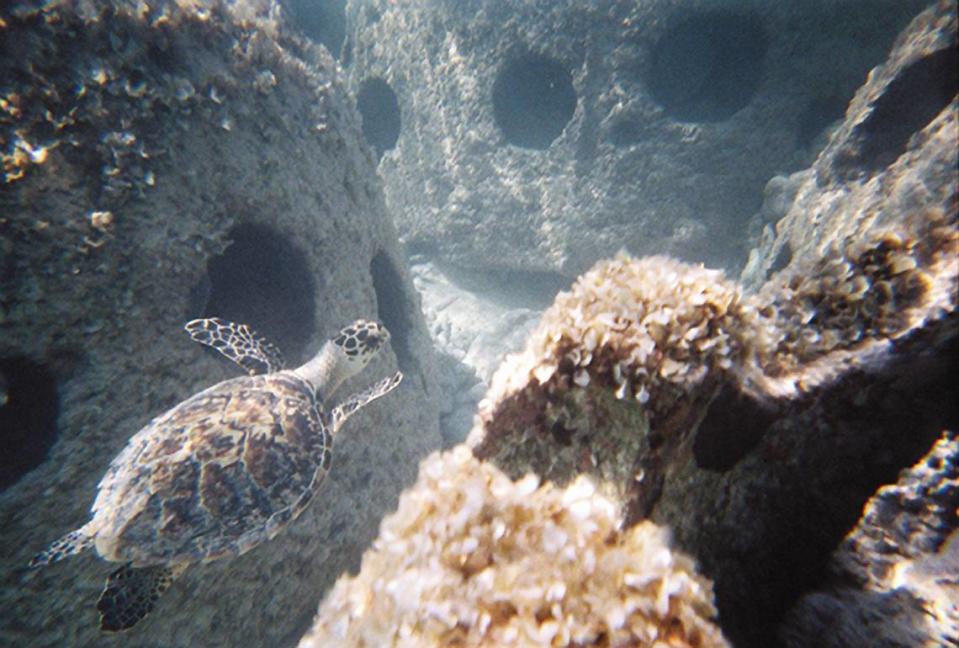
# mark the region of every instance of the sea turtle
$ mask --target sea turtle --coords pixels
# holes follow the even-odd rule
[[[241,554],[276,535],[303,511],[317,491],[330,466],[333,438],[349,416],[361,407],[395,389],[402,379],[401,371],[327,410],[325,404],[342,381],[362,370],[390,338],[386,328],[375,322],[359,320],[339,331],[311,360],[296,369],[284,370],[280,352],[247,326],[211,318],[191,321],[184,326],[194,341],[214,348],[248,371],[249,375],[226,380],[197,393],[156,418],[134,435],[113,461],[100,482],[90,522],[62,537],[32,559],[33,568],[49,564],[94,547],[105,560],[124,563],[108,577],[97,606],[103,631],[118,631],[130,628],[151,611],[157,599],[189,565]]]

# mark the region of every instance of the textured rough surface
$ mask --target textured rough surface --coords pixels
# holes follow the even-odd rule
[[[4,173],[0,191],[0,379],[17,428],[4,435],[4,462],[14,454],[33,457],[0,495],[0,643],[12,645],[109,645],[96,628],[95,600],[109,567],[85,556],[34,573],[25,569],[31,553],[85,521],[98,482],[112,458],[149,419],[210,384],[237,375],[239,369],[190,341],[181,326],[191,317],[216,315],[246,323],[277,344],[293,365],[306,359],[341,326],[359,317],[380,319],[394,335],[390,347],[367,371],[380,376],[398,365],[408,377],[388,406],[365,409],[344,427],[322,496],[285,533],[242,557],[191,569],[165,596],[149,619],[122,640],[124,645],[184,646],[203,638],[204,645],[289,645],[304,632],[323,592],[340,572],[356,566],[384,511],[394,508],[400,490],[413,480],[416,461],[439,444],[436,377],[429,339],[359,127],[327,54],[289,37],[269,5],[248,3],[119,3],[50,3],[42,10],[3,8],[0,29],[0,142]],[[33,455],[36,433],[54,412],[49,454]],[[365,384],[360,377],[342,388],[346,394]]]
[[[795,385],[801,389],[808,380],[822,385],[804,397],[768,404],[733,389],[720,392],[697,430],[692,456],[676,465],[666,482],[652,519],[673,527],[678,543],[701,561],[704,572],[714,578],[723,627],[732,640],[745,645],[767,645],[776,631],[775,622],[804,590],[818,586],[825,577],[830,554],[859,519],[863,505],[879,486],[894,482],[898,471],[920,459],[945,429],[955,429],[957,396],[952,376],[959,354],[956,344],[957,242],[957,168],[956,3],[943,1],[919,16],[898,40],[886,63],[874,70],[849,107],[846,118],[812,168],[800,176],[795,201],[753,256],[743,280],[775,308],[786,332],[768,374],[801,370]],[[792,634],[813,638],[833,633],[832,619],[862,619],[862,627],[890,637],[890,645],[916,645],[915,637],[927,636],[929,619],[910,594],[890,591],[879,594],[852,585],[829,600],[829,594],[807,598],[801,633],[793,623]],[[826,352],[816,361],[808,353]],[[955,517],[943,521],[954,527]]]
[[[710,584],[696,573],[690,558],[670,550],[666,531],[648,522],[621,531],[619,510],[613,502],[596,493],[590,480],[582,478],[563,490],[530,475],[515,483],[493,466],[476,460],[465,445],[446,453],[432,455],[421,464],[419,480],[401,499],[397,512],[385,519],[379,538],[364,558],[358,577],[342,577],[321,606],[314,626],[299,645],[303,648],[326,646],[565,645],[591,646],[664,644],[703,647],[728,645],[714,624]]]
[[[870,499],[858,524],[846,537],[830,564],[830,589],[804,596],[787,618],[781,633],[786,644],[792,647],[872,645],[881,646],[948,646],[959,642],[959,443],[955,432],[947,432],[916,465],[902,473],[896,483],[883,487]],[[822,632],[828,625],[830,633]],[[875,641],[882,636],[884,643]]]
[[[796,244],[790,259],[748,292],[717,274],[671,260],[620,258],[598,264],[555,301],[521,354],[508,359],[498,374],[469,439],[476,453],[515,477],[529,469],[564,484],[583,472],[596,476],[599,488],[623,502],[629,523],[647,517],[674,530],[677,544],[697,558],[704,573],[714,579],[721,626],[736,646],[765,646],[776,641],[780,619],[804,592],[822,582],[830,556],[859,518],[866,500],[929,450],[943,431],[959,424],[953,375],[958,356],[956,306],[959,272],[955,76],[949,76],[949,94],[925,122],[906,119],[913,127],[897,154],[826,181],[855,129],[843,124],[806,178],[779,231],[800,237],[809,231],[816,244]],[[877,70],[852,104],[850,122],[864,119],[854,108],[877,110],[917,58],[903,53],[934,43],[955,43],[955,4],[943,3],[922,14],[898,42],[887,66]],[[900,613],[894,634],[911,638],[927,631],[912,613]],[[919,105],[942,88],[933,84],[914,88],[911,101]],[[763,248],[756,257],[773,263],[778,252]]]
[[[560,293],[528,340],[523,352],[510,357],[494,377],[492,387],[480,410],[481,424],[473,429],[469,441],[479,457],[492,459],[515,479],[531,468],[544,477],[564,483],[583,470],[595,473],[604,489],[624,500],[650,499],[662,478],[661,469],[722,382],[730,371],[758,368],[756,355],[766,356],[775,343],[773,327],[721,272],[690,266],[665,257],[635,259],[623,254],[599,264],[577,280],[569,292]]]
[[[947,205],[955,193],[956,160],[957,24],[955,2],[941,0],[934,10],[925,11],[899,37],[886,62],[873,70],[848,107],[847,116],[811,169],[789,179],[785,184],[800,182],[783,196],[790,206],[781,205],[774,211],[786,216],[765,231],[763,242],[752,252],[743,276],[744,284],[756,289],[775,273],[824,256],[836,242],[855,238],[865,232],[895,226],[903,216],[931,205]]]
[[[926,0],[855,2],[708,2],[697,0],[496,2],[355,0],[347,5],[347,37],[342,60],[369,120],[371,140],[383,154],[379,167],[402,238],[419,250],[460,266],[556,272],[572,277],[625,246],[636,255],[665,254],[715,267],[739,268],[746,256],[747,222],[759,206],[768,177],[808,166],[821,145],[820,132],[839,118],[870,67],[882,61],[897,33],[927,4]],[[393,119],[392,131],[380,126]]]

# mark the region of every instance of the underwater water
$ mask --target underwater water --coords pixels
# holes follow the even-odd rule
[[[959,646],[959,397],[955,385],[959,331],[959,67],[956,0],[632,0],[38,0],[0,3],[0,646],[787,646]]]

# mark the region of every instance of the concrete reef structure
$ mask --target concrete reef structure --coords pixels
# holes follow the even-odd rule
[[[492,460],[516,479],[530,468],[545,478],[565,483],[582,471],[595,473],[605,491],[628,503],[659,480],[660,458],[673,452],[683,431],[694,425],[703,405],[712,399],[719,384],[733,373],[758,367],[757,357],[775,344],[775,329],[722,273],[660,257],[634,259],[622,253],[613,260],[602,261],[576,281],[569,292],[561,292],[530,337],[523,352],[509,358],[493,378],[492,386],[480,409],[481,424],[474,427],[469,442],[479,457]]]
[[[757,295],[748,295],[720,273],[661,257],[634,259],[624,254],[599,264],[557,297],[521,353],[509,359],[494,378],[491,390],[481,407],[482,425],[474,429],[470,442],[480,457],[493,459],[515,477],[531,467],[546,478],[566,481],[580,470],[598,470],[616,494],[644,500],[659,489],[662,468],[696,425],[705,408],[725,384],[771,408],[823,386],[848,370],[878,361],[891,342],[955,310],[957,232],[955,214],[932,209],[907,217],[898,230],[879,231],[835,249],[803,270],[772,281]],[[605,420],[601,434],[590,433],[598,418]]]
[[[739,284],[700,267],[661,257],[640,259],[624,255],[599,263],[556,299],[520,353],[509,358],[494,377],[467,443],[485,471],[500,470],[513,481],[534,478],[557,489],[575,489],[586,474],[598,494],[622,510],[621,535],[650,521],[671,531],[679,549],[695,558],[700,572],[714,582],[721,631],[736,646],[813,645],[838,622],[875,645],[934,644],[943,637],[953,637],[955,584],[941,575],[955,564],[957,517],[953,489],[959,409],[953,374],[959,354],[956,302],[959,291],[959,211],[957,189],[956,11],[954,2],[941,2],[919,15],[899,38],[886,64],[873,72],[815,165],[802,175],[792,203],[775,229],[769,227]],[[377,574],[401,573],[405,556],[378,550],[376,559],[396,564],[363,567],[357,592],[377,592]],[[442,527],[432,513],[453,509],[429,501],[405,516]],[[351,628],[342,598],[330,606],[342,634]],[[398,633],[407,612],[384,613],[385,624]],[[385,529],[379,543],[396,540]]]
[[[956,526],[956,517],[959,513],[959,443],[955,432],[946,432],[915,465],[901,473],[897,482],[880,488],[865,506],[861,520],[842,542],[830,561],[827,590],[810,593],[803,597],[786,617],[781,634],[786,645],[792,648],[820,646],[827,648],[858,645],[889,646],[947,646],[959,636],[959,530]],[[819,630],[826,624],[833,630],[826,635]]]
[[[630,582],[631,574],[658,575],[652,554],[677,555],[644,539],[658,528],[649,522],[674,471],[696,455],[697,427],[732,392],[760,399],[757,406],[770,418],[831,389],[841,393],[848,375],[887,367],[896,344],[922,328],[954,325],[956,214],[931,209],[905,221],[898,235],[883,230],[849,245],[815,266],[816,272],[749,296],[719,273],[661,257],[634,259],[624,254],[598,264],[555,300],[521,353],[511,357],[497,373],[466,448],[429,458],[421,467],[419,483],[404,495],[398,512],[386,520],[357,577],[341,579],[321,608],[314,629],[301,646],[362,645],[409,641],[411,645],[481,645],[652,642],[663,636],[679,645],[719,645],[722,636],[702,620],[712,618],[702,599],[677,623],[663,618],[664,605],[649,616],[618,626],[609,619],[625,619],[645,605],[623,602],[642,593],[608,587]],[[649,624],[657,626],[656,634],[617,634],[617,630]],[[682,583],[692,582],[691,565],[681,557],[668,562],[684,569]],[[823,336],[841,323],[848,336]],[[672,577],[662,577],[659,592],[673,589]],[[604,522],[589,521],[585,511],[595,511]],[[616,563],[616,570],[606,573],[596,566]],[[621,561],[602,554],[622,549]],[[698,589],[678,590],[678,600]]]
[[[337,439],[332,472],[318,498],[287,532],[238,559],[196,567],[122,643],[153,648],[184,646],[289,645],[304,632],[322,595],[338,574],[357,563],[385,511],[394,508],[402,486],[413,482],[416,463],[440,444],[433,350],[353,107],[327,52],[290,33],[276,4],[265,0],[0,2],[0,386],[0,519],[0,645],[94,646],[112,642],[97,630],[96,595],[103,585],[104,565],[84,556],[38,573],[25,570],[31,554],[86,518],[98,482],[112,458],[149,419],[203,388],[237,374],[236,368],[191,342],[181,327],[193,317],[218,316],[247,324],[277,345],[292,366],[307,359],[337,329],[359,317],[378,319],[391,331],[392,341],[373,369],[381,374],[400,367],[407,377],[393,406],[360,412]]]
[[[565,646],[656,645],[708,647],[728,646],[713,621],[711,584],[696,573],[690,558],[670,548],[666,531],[648,522],[623,530],[618,506],[595,491],[591,481],[584,477],[561,489],[532,475],[515,482],[490,464],[478,461],[462,444],[449,452],[432,454],[421,464],[418,482],[402,496],[397,512],[384,520],[378,540],[365,556],[357,577],[343,576],[321,606],[314,627],[299,644],[301,648],[328,646]]]
[[[714,580],[722,629],[737,646],[762,646],[789,640],[795,645],[815,645],[835,632],[834,619],[866,619],[872,645],[896,645],[895,637],[923,637],[905,644],[940,644],[936,637],[953,635],[947,618],[922,612],[931,590],[916,589],[893,616],[886,602],[898,595],[873,592],[862,578],[829,579],[831,556],[862,518],[865,505],[881,487],[897,484],[900,471],[917,463],[947,431],[959,430],[958,397],[953,376],[959,356],[956,308],[959,247],[957,232],[959,109],[956,2],[945,0],[928,7],[900,34],[886,62],[874,69],[848,106],[845,119],[811,168],[795,176],[794,197],[775,211],[786,215],[766,230],[743,275],[744,286],[777,321],[782,336],[767,361],[760,384],[743,390],[734,384],[720,390],[693,431],[692,453],[674,459],[649,517],[673,530],[678,545],[696,557],[703,572]],[[787,630],[778,624],[802,596],[818,596],[829,605],[808,607]],[[864,544],[858,552],[861,562],[882,564],[884,543]],[[876,535],[895,538],[903,531],[894,518],[874,519]],[[959,526],[955,508],[944,508],[939,539]],[[944,540],[917,543],[933,565]],[[916,495],[915,507],[936,494]],[[755,396],[769,392],[782,394],[774,400]],[[954,435],[942,442],[955,449]]]
[[[739,270],[751,244],[747,232],[748,216],[758,209],[770,171],[789,172],[809,166],[871,67],[882,61],[899,31],[929,4],[926,0],[871,0],[867,2],[725,2],[694,0],[531,0],[524,2],[432,0],[352,0],[346,6],[346,34],[341,61],[364,117],[364,132],[379,154],[387,201],[404,241],[418,252],[466,269],[556,273],[571,279],[624,247],[637,256],[664,254],[686,261]]]

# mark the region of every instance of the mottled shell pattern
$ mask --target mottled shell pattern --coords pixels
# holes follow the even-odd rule
[[[241,377],[219,383],[197,394],[157,418],[135,435],[109,468],[92,509],[99,525],[96,542],[98,553],[106,559],[141,564],[206,561],[242,553],[273,536],[306,507],[331,464],[332,436],[324,421],[325,414],[311,384],[288,371],[273,374]]]
[[[113,461],[100,484],[90,525],[98,553],[109,561],[132,562],[134,566],[204,562],[243,553],[275,535],[306,508],[330,467],[334,432],[352,412],[395,388],[403,377],[400,372],[326,411],[321,400],[346,378],[361,370],[389,339],[389,332],[377,323],[361,319],[340,331],[312,360],[293,370],[283,370],[280,352],[247,327],[215,318],[190,322],[186,328],[194,340],[214,348],[253,374],[264,370],[270,373],[228,379],[196,394],[151,421],[133,437]]]

